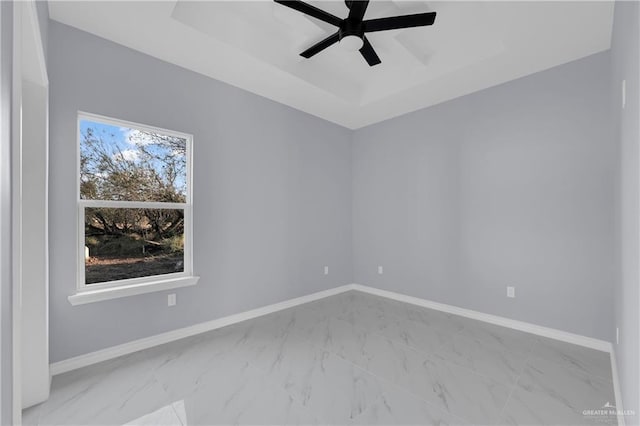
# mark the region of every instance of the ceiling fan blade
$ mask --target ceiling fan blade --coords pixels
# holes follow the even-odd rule
[[[343,20],[335,16],[316,7],[303,2],[298,0],[274,0],[275,2],[288,7],[335,26],[340,26]]]
[[[374,49],[366,37],[363,38],[364,43],[362,47],[359,51],[370,66],[374,66],[381,63],[381,61]]]
[[[358,21],[362,21],[364,17],[369,1],[370,0],[352,0],[350,4],[350,10],[348,18],[352,20]]]
[[[365,32],[370,32],[390,30],[397,29],[432,25],[435,22],[436,12],[429,12],[427,13],[422,13],[416,14],[382,18],[369,20],[363,22]]]
[[[328,47],[339,41],[339,33],[337,32],[328,37],[312,46],[300,54],[302,56],[306,58],[310,58]]]

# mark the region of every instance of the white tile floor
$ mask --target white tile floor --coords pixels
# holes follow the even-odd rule
[[[581,413],[614,403],[609,354],[357,292],[349,292],[284,311],[54,377],[50,400],[24,412],[24,425],[98,425],[329,424],[420,424],[616,424],[615,417],[587,417]]]

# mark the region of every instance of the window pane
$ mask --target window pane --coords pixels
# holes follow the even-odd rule
[[[80,174],[80,195],[82,199],[132,201],[178,202],[186,202],[187,186],[186,154],[187,142],[184,138],[86,120],[80,120]]]
[[[122,208],[85,208],[85,283],[89,284],[182,272],[184,271],[184,209],[144,209]]]

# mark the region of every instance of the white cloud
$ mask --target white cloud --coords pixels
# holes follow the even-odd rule
[[[125,139],[127,143],[133,145],[144,146],[152,144],[158,142],[153,138],[148,135],[148,134],[135,129],[121,128],[121,130],[124,134]]]
[[[174,157],[181,157],[185,156],[185,155],[184,151],[177,150],[173,149],[171,152],[171,156]]]
[[[113,155],[114,160],[121,161],[119,160],[130,161],[134,161],[132,162],[138,161],[139,157],[139,154],[137,150],[133,149],[129,149],[117,153]]]

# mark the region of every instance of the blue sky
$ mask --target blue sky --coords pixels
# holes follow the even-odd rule
[[[80,120],[80,130],[82,137],[87,134],[88,129],[93,129],[94,135],[100,138],[105,145],[108,152],[112,153],[114,159],[120,157],[128,161],[138,162],[140,157],[141,152],[138,146],[143,145],[151,154],[165,155],[171,153],[168,147],[154,143],[153,139],[144,136],[140,137],[140,133],[135,129],[87,120]],[[186,175],[186,171],[182,176],[178,176],[175,183],[178,189],[185,189]],[[152,161],[152,167],[162,176],[162,162],[158,161]],[[84,138],[81,138],[81,152]]]

